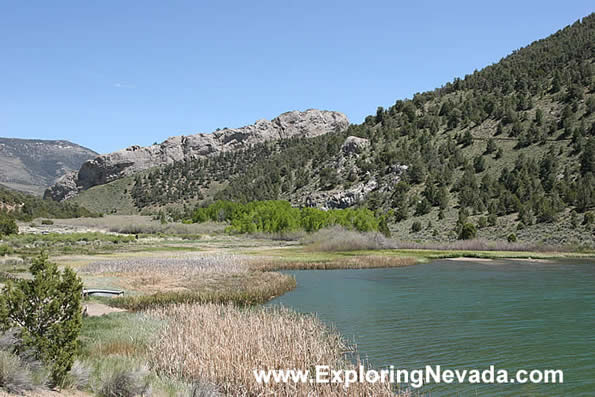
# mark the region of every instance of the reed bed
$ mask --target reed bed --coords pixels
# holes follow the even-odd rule
[[[209,284],[203,287],[193,287],[189,286],[183,290],[160,292],[149,295],[135,295],[115,298],[110,301],[110,305],[133,311],[139,311],[181,303],[189,304],[226,303],[245,306],[264,303],[295,288],[296,282],[294,277],[274,272],[251,272],[232,279],[228,278],[221,281]]]
[[[235,255],[186,255],[159,258],[151,257],[126,258],[93,262],[81,269],[81,272],[94,274],[117,273],[139,273],[170,274],[174,272],[185,277],[188,277],[206,273],[238,273],[248,271],[248,261],[243,257]]]
[[[329,331],[316,317],[301,315],[284,308],[264,308],[242,309],[232,305],[210,304],[197,305],[189,304],[178,304],[149,310],[149,315],[168,320],[168,325],[164,327],[158,335],[159,342],[150,346],[148,354],[150,364],[158,373],[191,382],[209,382],[218,386],[218,391],[226,395],[245,396],[275,395],[282,396],[330,396],[356,395],[383,396],[394,395],[388,384],[352,384],[346,391],[341,384],[281,383],[257,384],[253,374],[253,369],[294,369],[309,370],[318,365],[328,365],[336,370],[354,367],[344,355],[353,351],[336,332]]]

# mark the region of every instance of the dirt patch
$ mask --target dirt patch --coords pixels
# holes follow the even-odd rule
[[[86,314],[91,317],[96,316],[100,316],[108,314],[115,312],[121,312],[125,311],[124,309],[116,308],[104,304],[98,303],[89,303],[84,305],[84,310],[86,310]]]
[[[446,258],[446,260],[454,261],[469,262],[491,262],[494,260],[492,259],[488,258],[484,258],[464,257],[456,257],[454,258]]]

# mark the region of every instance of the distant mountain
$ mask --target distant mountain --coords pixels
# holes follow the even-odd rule
[[[15,190],[41,195],[45,189],[66,173],[79,169],[84,162],[97,156],[96,152],[68,141],[60,140],[47,140],[4,138],[0,138],[0,183]]]

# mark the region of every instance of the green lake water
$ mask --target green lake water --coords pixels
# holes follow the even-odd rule
[[[334,327],[348,340],[355,343],[362,358],[367,358],[371,366],[379,369],[389,366],[410,370],[437,365],[450,369],[487,369],[490,365],[513,372],[519,369],[564,369],[564,385],[537,385],[429,384],[420,389],[422,395],[501,396],[595,396],[595,263],[586,261],[562,261],[554,263],[542,263],[506,260],[489,262],[468,262],[443,260],[402,268],[354,270],[304,271],[288,272],[295,275],[298,287],[273,301],[269,305],[283,304],[300,312],[315,313],[326,323]]]

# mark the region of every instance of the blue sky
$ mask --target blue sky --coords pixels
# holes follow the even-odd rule
[[[101,152],[110,152],[134,144],[147,145],[174,135],[209,132],[219,127],[237,127],[293,109],[317,108],[342,111],[356,124],[381,106],[386,107],[417,92],[433,89],[453,79],[495,62],[513,50],[544,37],[594,11],[588,1],[496,1],[492,2],[398,1],[109,1],[0,1],[0,136],[70,140]]]

